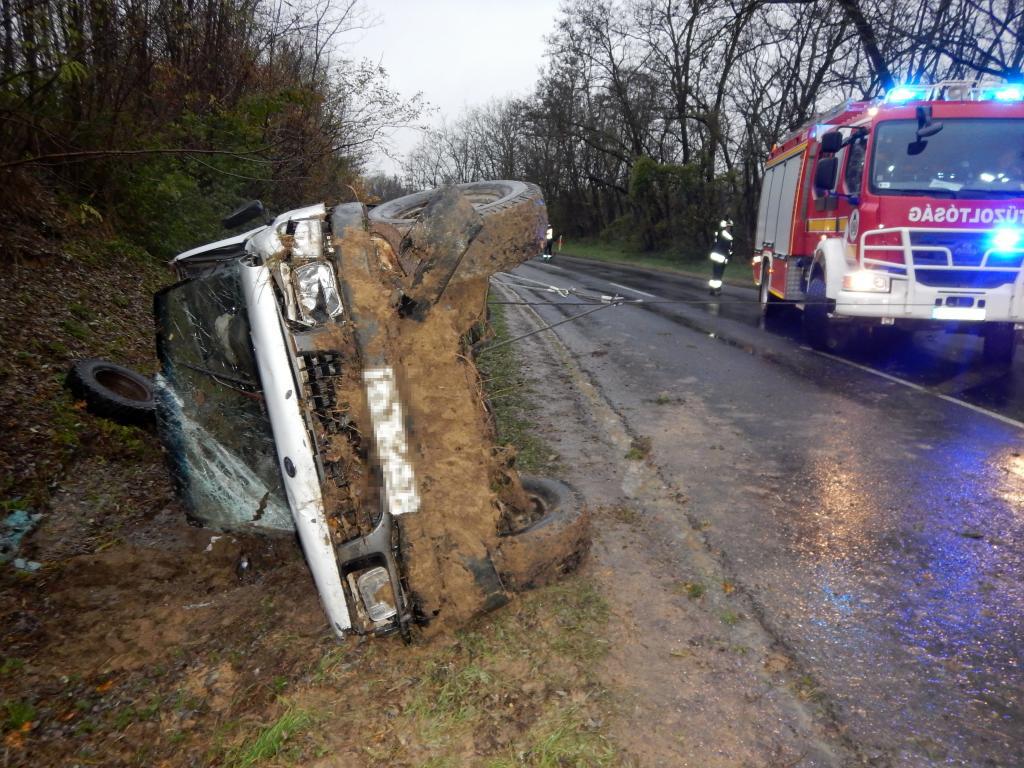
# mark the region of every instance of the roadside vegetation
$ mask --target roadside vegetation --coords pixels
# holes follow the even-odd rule
[[[520,471],[537,474],[551,474],[556,470],[558,458],[537,434],[531,419],[531,400],[538,395],[528,384],[521,372],[521,362],[517,356],[514,344],[499,345],[509,340],[505,306],[500,303],[501,295],[492,293],[488,308],[488,328],[481,330],[488,340],[481,348],[477,361],[489,405],[494,418],[498,444],[512,447],[516,454],[516,466]]]

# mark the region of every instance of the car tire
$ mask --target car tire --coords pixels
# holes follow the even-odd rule
[[[535,205],[543,202],[543,195],[538,185],[514,180],[494,180],[465,183],[455,186],[467,197],[482,217],[490,216],[521,205]],[[417,220],[421,212],[437,193],[436,188],[411,194],[381,204],[369,210],[368,217],[372,221],[388,224],[402,230],[408,230]]]
[[[148,378],[126,367],[102,359],[85,359],[74,362],[67,375],[67,385],[75,397],[85,401],[87,410],[95,415],[126,425],[147,425],[154,420],[155,408],[154,386]]]
[[[1011,323],[991,323],[984,327],[982,333],[984,342],[983,349],[983,356],[985,361],[992,364],[1009,366],[1014,358],[1019,336]]]
[[[405,274],[403,288],[409,303],[404,312],[415,318],[422,318],[451,285],[467,284],[513,268],[540,251],[547,219],[542,192],[537,185],[519,181],[496,180],[467,183],[408,195],[379,205],[367,212],[371,231],[386,240],[396,254]],[[464,201],[468,201],[475,213],[467,210]]]
[[[499,537],[499,544],[494,560],[499,573],[508,589],[523,590],[543,586],[574,570],[586,554],[590,540],[590,514],[581,506],[572,490],[562,482],[548,478],[524,475],[520,478],[528,497],[535,505],[535,512],[526,525]]]

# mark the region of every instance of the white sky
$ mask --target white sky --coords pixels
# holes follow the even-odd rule
[[[368,0],[367,8],[381,23],[367,31],[346,50],[346,55],[379,61],[389,74],[391,87],[407,97],[421,90],[425,99],[439,110],[428,118],[431,124],[439,124],[441,118],[454,119],[467,107],[481,105],[495,98],[531,93],[543,61],[543,37],[553,31],[560,0]],[[393,143],[399,154],[409,151],[418,142],[419,132],[403,130],[394,134]],[[381,158],[368,169],[394,173],[398,169],[386,158]]]

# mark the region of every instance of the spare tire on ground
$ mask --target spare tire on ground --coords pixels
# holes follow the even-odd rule
[[[153,421],[155,410],[154,387],[148,378],[128,368],[109,361],[98,359],[85,359],[74,362],[67,375],[67,384],[74,396],[85,401],[88,412],[126,425],[146,425]]]

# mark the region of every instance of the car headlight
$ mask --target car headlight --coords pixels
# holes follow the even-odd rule
[[[870,270],[861,270],[843,275],[842,290],[860,292],[890,292],[890,276]]]
[[[340,314],[343,308],[333,270],[329,264],[317,261],[295,268],[293,274],[300,315],[304,322],[313,324],[321,323]]]

